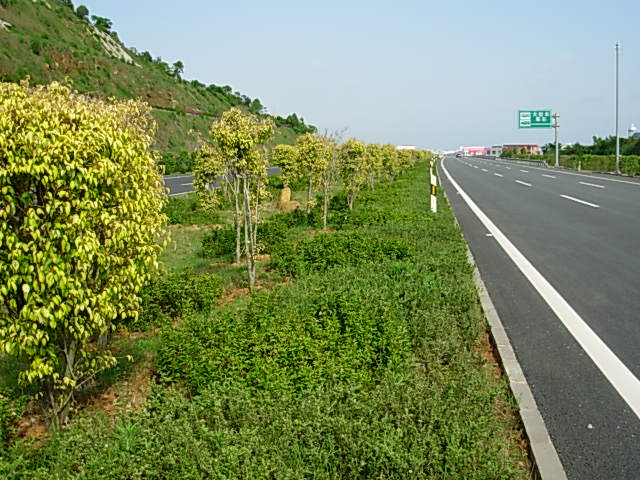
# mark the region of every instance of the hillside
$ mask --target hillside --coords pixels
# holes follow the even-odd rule
[[[100,96],[112,96],[120,98],[140,98],[152,106],[158,129],[155,147],[162,152],[178,153],[193,149],[196,143],[189,131],[194,130],[205,133],[214,118],[234,105],[259,114],[264,111],[261,101],[236,92],[229,86],[205,85],[197,81],[186,81],[180,78],[183,66],[180,61],[171,66],[147,52],[139,52],[134,48],[127,48],[120,41],[116,32],[112,31],[110,19],[92,15],[82,6],[75,7],[70,0],[0,0],[0,81],[17,82],[29,75],[32,85],[68,79],[79,92]],[[273,143],[293,143],[297,135],[313,129],[293,114],[286,118],[274,117],[279,128]]]

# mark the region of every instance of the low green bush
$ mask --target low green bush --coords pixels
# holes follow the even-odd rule
[[[263,253],[270,253],[280,245],[288,236],[289,230],[293,227],[297,226],[304,221],[304,217],[294,212],[278,214],[273,216],[258,226],[257,236],[259,251]],[[214,258],[230,256],[235,252],[236,245],[235,243],[236,233],[233,227],[213,230],[202,239],[202,255],[206,258]],[[242,235],[240,240],[243,241]]]
[[[185,225],[208,225],[220,223],[220,217],[217,213],[204,211],[200,208],[199,203],[195,194],[186,194],[188,195],[175,196],[169,198],[163,209],[163,213],[167,215],[170,224]]]
[[[167,324],[174,320],[194,313],[209,312],[223,292],[222,281],[219,277],[213,274],[196,274],[188,269],[180,273],[164,275],[159,276],[148,283],[141,291],[141,312],[138,319],[128,327],[135,330],[143,330]]]
[[[202,255],[206,258],[213,258],[227,256],[233,254],[236,246],[235,239],[236,232],[233,228],[214,229],[202,239]]]
[[[391,376],[369,391],[354,385],[341,385],[331,389],[314,391],[302,397],[292,397],[283,392],[251,391],[232,383],[207,390],[195,397],[185,397],[178,390],[156,388],[142,409],[115,419],[100,414],[77,422],[61,435],[55,435],[46,447],[39,449],[20,444],[14,446],[0,462],[0,478],[9,480],[28,479],[32,480],[175,479],[310,479],[323,480],[384,478],[388,480],[457,479],[475,480],[529,478],[517,470],[496,434],[494,414],[498,390],[487,390],[483,376],[470,375],[462,369],[454,370],[435,366],[432,370],[434,378],[447,378],[452,382],[432,381],[418,372]]]
[[[20,395],[12,389],[8,388],[0,388],[0,457],[5,444],[9,439],[11,435],[16,429],[17,421],[22,415],[26,404],[26,398]]]
[[[168,152],[163,153],[158,163],[164,166],[164,175],[178,174],[182,174],[193,171],[195,163],[195,152],[182,151],[178,153]]]
[[[370,285],[370,276],[350,271],[323,277],[322,282],[280,289],[270,294],[254,294],[247,309],[222,311],[210,316],[194,316],[177,329],[165,329],[162,333],[163,344],[158,359],[158,369],[165,380],[180,381],[193,393],[200,392],[212,385],[238,382],[250,389],[281,391],[299,393],[311,388],[326,387],[335,383],[355,382],[363,386],[371,386],[389,369],[397,368],[409,353],[409,341],[403,315],[389,298],[375,294]]]
[[[271,265],[283,274],[295,276],[314,271],[322,271],[335,266],[344,265],[356,265],[364,263],[375,263],[389,259],[400,260],[412,257],[415,252],[411,241],[404,239],[384,238],[373,235],[369,232],[350,230],[333,232],[319,233],[310,238],[304,238],[293,243],[281,244],[273,253],[271,259]]]

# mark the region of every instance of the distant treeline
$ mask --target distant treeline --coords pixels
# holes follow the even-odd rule
[[[611,136],[604,138],[593,136],[593,145],[582,145],[578,142],[572,145],[563,145],[561,151],[563,155],[615,155],[616,151],[616,140],[615,136]],[[620,138],[620,153],[623,155],[640,155],[640,138]],[[555,152],[555,144],[549,143],[543,146],[543,153],[548,154]]]

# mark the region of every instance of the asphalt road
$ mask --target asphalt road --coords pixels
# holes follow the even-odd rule
[[[193,174],[184,174],[180,175],[170,175],[164,177],[165,185],[168,190],[170,196],[177,196],[186,194],[194,191],[193,185],[194,179]],[[268,175],[274,175],[280,173],[280,167],[268,167]]]
[[[492,160],[449,158],[444,160],[440,177],[491,297],[501,317],[569,479],[635,479],[640,478],[640,300],[640,182],[633,179],[536,167]],[[466,194],[486,216],[483,223],[465,200]],[[448,180],[445,168],[457,186]]]

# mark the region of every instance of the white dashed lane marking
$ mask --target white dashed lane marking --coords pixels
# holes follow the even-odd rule
[[[566,199],[572,201],[589,206],[593,208],[600,208],[600,206],[571,196],[565,195],[560,195],[561,197]]]

